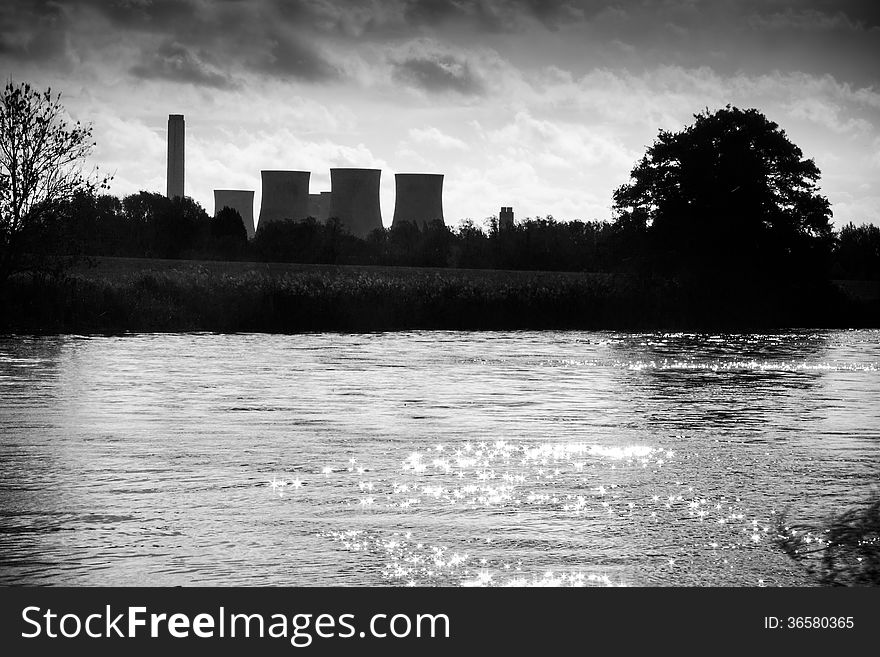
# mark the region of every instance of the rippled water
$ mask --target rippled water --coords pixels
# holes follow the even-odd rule
[[[795,585],[811,581],[772,545],[773,524],[786,507],[796,521],[814,521],[864,499],[877,479],[880,433],[880,331],[851,331],[717,336],[567,332],[423,332],[353,335],[137,335],[118,337],[0,338],[0,583],[91,585],[466,585],[470,584]]]

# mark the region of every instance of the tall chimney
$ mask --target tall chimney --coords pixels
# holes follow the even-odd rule
[[[167,147],[167,198],[184,197],[184,173],[185,151],[185,134],[184,115],[170,114],[168,120]]]

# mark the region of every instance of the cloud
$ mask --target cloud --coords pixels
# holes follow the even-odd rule
[[[771,13],[766,15],[753,14],[748,18],[749,25],[757,29],[781,30],[823,31],[828,30],[855,31],[861,31],[867,28],[863,18],[853,17],[859,14],[848,15],[844,10],[839,10],[829,13],[813,8],[799,9],[788,7],[783,11]]]
[[[5,0],[0,3],[0,67],[39,86],[59,88],[74,116],[95,122],[101,168],[117,169],[120,192],[133,185],[164,187],[164,154],[151,139],[150,166],[129,156],[144,130],[151,131],[162,146],[167,113],[185,113],[188,133],[188,190],[209,204],[214,187],[258,186],[260,168],[309,168],[322,189],[330,165],[383,166],[383,184],[394,185],[388,165],[446,172],[447,217],[486,216],[511,203],[519,216],[551,213],[562,218],[609,216],[610,195],[661,128],[676,131],[693,122],[693,113],[730,104],[758,108],[821,166],[838,221],[876,189],[880,88],[875,65],[880,4],[843,0],[665,0],[661,3],[572,0]],[[113,116],[141,128],[127,133]]]
[[[797,99],[788,104],[788,112],[790,116],[816,123],[836,133],[840,134],[852,132],[864,134],[870,134],[872,130],[871,122],[861,118],[851,116],[845,119],[841,115],[845,110],[837,103],[818,97],[806,97]]]
[[[813,121],[836,131],[872,130],[871,123],[860,116],[880,109],[880,93],[874,87],[855,87],[830,75],[812,75],[801,72],[773,72],[757,75],[744,74],[723,75],[706,66],[691,68],[678,66],[658,65],[641,72],[596,68],[579,77],[555,67],[545,69],[542,74],[529,76],[519,93],[528,107],[541,108],[542,112],[561,111],[580,115],[586,119],[675,130],[692,121],[692,115],[706,108],[713,110],[730,103],[741,107],[756,107],[767,113],[782,113]]]
[[[28,3],[14,0],[7,4],[0,5],[0,55],[12,60],[44,62],[52,60],[62,62],[69,58],[70,46],[63,7],[54,3],[44,2]]]
[[[872,167],[880,168],[880,137],[876,137],[873,141],[871,152],[869,156],[869,161]]]
[[[234,0],[73,0],[63,3],[45,1],[30,3],[19,0],[6,0],[0,12],[0,55],[14,60],[29,61],[40,58],[62,65],[70,59],[86,61],[93,68],[126,70],[136,78],[169,80],[216,88],[229,86],[236,74],[255,73],[277,78],[314,82],[337,78],[341,72],[313,36],[327,16],[319,7],[334,7],[341,15],[345,5],[328,2],[308,2],[278,3],[266,0],[251,3]],[[108,59],[107,53],[112,50],[116,56]]]
[[[834,223],[838,228],[850,222],[858,225],[865,223],[872,223],[880,226],[880,196],[867,194],[859,195],[841,191],[832,191],[828,193],[829,202],[831,202],[834,214]]]
[[[438,27],[445,24],[468,25],[473,29],[486,32],[520,32],[532,24],[538,24],[551,30],[556,30],[562,25],[575,21],[579,21],[601,9],[603,3],[568,0],[407,0],[404,4],[403,18],[409,25]]]
[[[292,31],[274,30],[263,36],[263,46],[255,48],[256,52],[244,60],[247,67],[253,71],[266,73],[280,77],[291,77],[313,82],[334,79],[340,75],[340,69],[333,64],[312,44],[304,37]]]
[[[604,170],[626,171],[638,156],[613,137],[609,131],[598,126],[592,126],[581,123],[570,123],[536,118],[526,111],[519,111],[513,121],[498,129],[489,131],[487,137],[494,147],[512,156],[533,161],[540,166],[582,172],[599,167]]]
[[[428,41],[420,40],[408,43],[406,47],[391,56],[392,78],[397,82],[432,92],[445,92],[449,91],[464,95],[482,95],[486,90],[486,83],[467,58],[445,50]]]
[[[219,72],[213,67],[203,61],[189,49],[178,43],[165,42],[156,51],[143,62],[132,66],[129,70],[136,77],[144,79],[164,79],[174,82],[187,83],[210,87],[223,88],[232,86],[232,82],[229,76]]]
[[[426,128],[411,128],[408,133],[410,139],[415,142],[420,144],[432,146],[446,150],[468,150],[468,145],[463,141],[447,134],[434,127]]]

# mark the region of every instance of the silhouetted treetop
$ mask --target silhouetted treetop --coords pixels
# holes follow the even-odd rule
[[[0,283],[16,271],[39,269],[47,262],[42,257],[44,224],[55,215],[59,205],[70,201],[81,193],[92,194],[98,190],[107,188],[109,177],[101,177],[96,170],[84,172],[84,162],[94,147],[91,124],[69,123],[60,100],[60,94],[53,95],[50,89],[41,92],[24,83],[16,84],[10,81],[0,91]]]
[[[620,224],[645,231],[648,256],[664,267],[726,270],[743,266],[755,269],[800,269],[808,262],[814,265],[826,255],[832,243],[831,210],[828,200],[819,194],[817,183],[821,174],[813,159],[807,159],[780,127],[755,109],[743,110],[729,106],[713,113],[695,114],[695,123],[676,133],[663,130],[631,172],[631,181],[614,191],[614,204]]]
[[[228,237],[243,242],[247,242],[247,233],[241,215],[236,209],[226,206],[224,206],[210,222],[211,228],[211,234],[216,238],[223,238]]]

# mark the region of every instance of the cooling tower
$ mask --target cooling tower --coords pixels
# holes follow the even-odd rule
[[[326,223],[330,216],[330,213],[332,201],[332,193],[328,191],[324,192],[320,192],[320,209],[323,214],[321,220],[322,222]]]
[[[444,175],[439,174],[400,173],[395,175],[396,191],[396,200],[392,226],[408,221],[423,226],[427,225],[436,220],[444,221],[442,205],[442,191]]]
[[[171,114],[168,119],[167,144],[167,198],[184,197],[184,173],[185,151],[185,127],[183,115]]]
[[[353,236],[365,237],[373,230],[382,227],[379,197],[380,169],[331,168],[331,192],[330,217],[339,219],[342,225],[346,227]]]
[[[253,212],[254,198],[254,191],[250,190],[214,190],[215,211],[214,216],[225,207],[229,207],[235,210],[240,214],[249,239],[253,238],[255,232]]]
[[[309,215],[309,183],[310,171],[269,171],[265,170],[261,172],[262,178],[262,197],[258,225],[274,221],[288,220],[301,221]]]
[[[322,192],[309,195],[309,216],[313,217],[320,223],[325,223],[329,217],[330,210],[331,196],[331,192]]]

